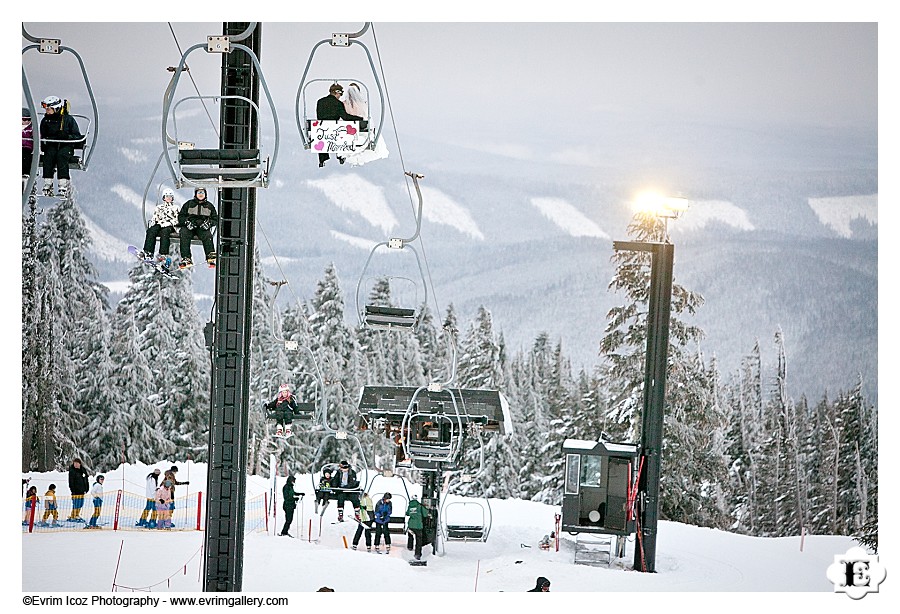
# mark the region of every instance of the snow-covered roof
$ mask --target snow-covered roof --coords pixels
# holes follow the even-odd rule
[[[607,453],[635,455],[639,448],[637,444],[625,443],[618,443],[606,442],[601,440],[595,441],[576,439],[565,439],[563,445],[563,450],[572,452],[576,451],[593,452],[597,454]]]

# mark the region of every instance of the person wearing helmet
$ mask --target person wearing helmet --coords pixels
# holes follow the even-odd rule
[[[171,261],[170,257],[171,237],[178,222],[179,207],[175,202],[175,193],[173,189],[167,187],[162,190],[162,202],[155,210],[146,231],[145,240],[142,253],[137,254],[147,262],[151,263],[155,261],[166,268]],[[157,236],[159,240],[159,254],[154,258],[154,252]]]
[[[264,404],[264,409],[267,413],[267,418],[276,420],[276,428],[275,437],[291,436],[292,422],[294,413],[297,409],[297,405],[295,397],[291,393],[290,388],[288,384],[282,384],[279,388],[276,398],[271,401]]]
[[[196,187],[194,193],[194,197],[183,204],[178,216],[178,224],[181,228],[179,235],[179,244],[181,259],[180,268],[186,268],[194,265],[191,257],[191,241],[195,236],[202,242],[207,262],[211,268],[215,266],[216,257],[211,230],[218,222],[218,215],[215,208],[207,199],[206,188]]]
[[[74,154],[75,146],[83,144],[84,139],[74,118],[66,112],[64,103],[58,96],[48,96],[42,102],[42,106],[45,110],[45,114],[40,123],[40,129],[41,149],[43,153],[43,177],[44,181],[42,192],[43,196],[53,196],[53,179],[55,174],[58,180],[58,196],[68,196],[70,181],[70,162]]]

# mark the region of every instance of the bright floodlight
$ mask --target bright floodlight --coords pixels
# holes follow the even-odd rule
[[[677,218],[687,210],[689,206],[689,201],[685,198],[680,196],[674,197],[665,196],[655,192],[648,191],[640,193],[635,199],[634,204],[636,210],[647,213],[653,214],[659,217],[670,218]]]

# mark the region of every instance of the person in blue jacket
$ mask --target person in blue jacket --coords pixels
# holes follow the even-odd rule
[[[375,505],[374,512],[375,534],[374,541],[374,545],[376,553],[380,553],[380,549],[381,537],[384,536],[386,548],[386,552],[390,554],[391,542],[390,533],[388,529],[388,525],[392,512],[391,493],[386,492]]]

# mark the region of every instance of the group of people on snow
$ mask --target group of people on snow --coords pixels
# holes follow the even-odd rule
[[[367,551],[372,552],[374,534],[374,551],[381,554],[381,544],[383,539],[386,553],[390,553],[392,544],[389,524],[393,514],[392,495],[386,491],[375,503],[367,491],[360,486],[355,470],[345,460],[340,462],[336,471],[325,468],[316,488],[315,513],[322,513],[331,499],[337,501],[338,522],[344,522],[345,501],[350,501],[354,511],[354,517],[357,527],[352,542],[352,549],[357,551],[361,538],[365,538]],[[431,517],[431,511],[413,496],[405,512],[407,519],[407,548],[414,552],[415,560],[420,560],[425,539],[424,531],[426,519]],[[285,523],[279,536],[292,537],[289,532],[298,496],[293,489],[294,477],[289,475],[282,491]]]
[[[76,457],[68,469],[68,481],[72,508],[66,522],[84,524],[86,529],[100,529],[99,521],[103,505],[105,476],[101,474],[96,475],[92,484],[81,459]],[[172,528],[171,516],[174,509],[175,486],[189,484],[188,481],[178,481],[176,477],[178,467],[174,465],[163,473],[160,469],[155,469],[146,477],[146,505],[139,520],[135,526],[161,529]],[[41,503],[36,486],[30,486],[25,495],[25,515],[22,523],[25,527],[33,522],[37,527],[60,527],[56,492],[57,486],[51,483],[43,496],[44,513],[38,521],[37,510]],[[85,520],[81,515],[87,496],[92,499],[93,511],[89,519]],[[164,482],[159,483],[159,478],[162,473]],[[23,479],[23,488],[29,481]]]

